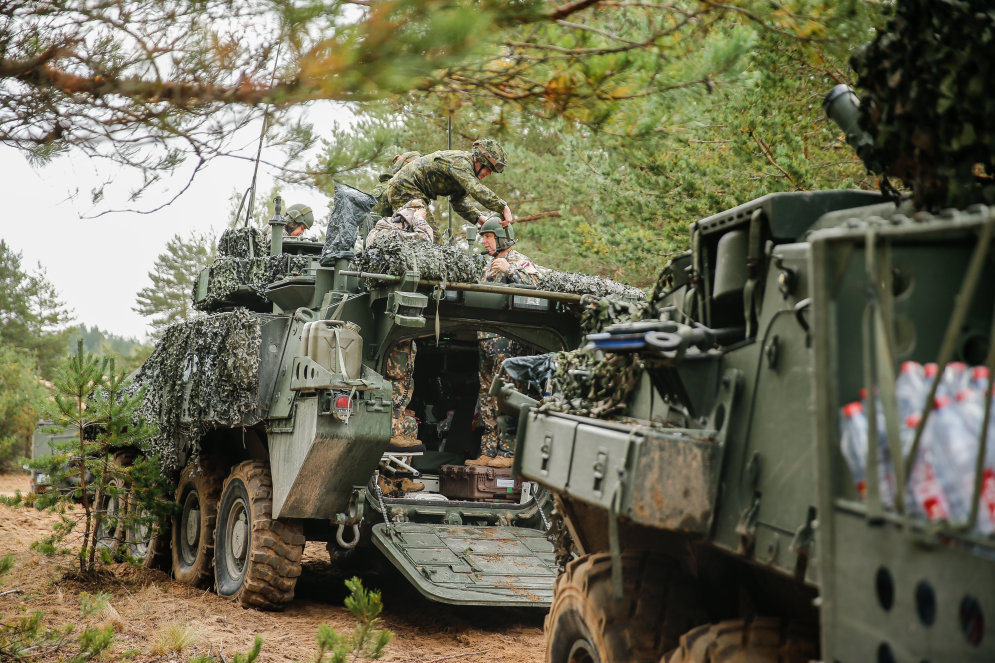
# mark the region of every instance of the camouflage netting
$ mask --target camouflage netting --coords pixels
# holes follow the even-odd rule
[[[253,227],[227,228],[222,234],[217,243],[217,255],[237,258],[253,258],[268,255],[269,251],[269,238],[257,228]]]
[[[619,354],[611,353],[606,354],[593,349],[581,349],[557,353],[555,357],[556,368],[552,380],[551,396],[545,398],[538,411],[550,411],[605,418],[624,414],[625,404],[637,384],[643,369],[643,364],[636,353]]]
[[[645,294],[641,289],[620,283],[608,278],[589,274],[549,271],[540,275],[538,288],[552,291],[576,294],[588,294],[600,298],[609,296],[622,298],[628,297],[640,300],[645,299]]]
[[[420,274],[420,278],[450,282],[475,283],[482,277],[484,263],[481,256],[472,257],[453,246],[441,246],[423,242],[417,242],[389,236],[379,238],[360,255],[354,262],[356,269],[366,272],[389,274],[401,277],[406,271],[416,269]]]
[[[995,41],[995,14],[990,0],[904,0],[895,4],[895,15],[872,43],[853,56],[852,65],[858,75],[857,85],[862,89],[859,124],[874,140],[873,145],[860,150],[861,157],[870,170],[897,177],[914,190],[915,206],[934,210],[945,207],[963,207],[976,202],[995,203],[995,98],[993,52]]]
[[[194,308],[203,311],[213,310],[219,307],[233,304],[232,298],[240,286],[246,285],[254,295],[255,302],[239,302],[246,305],[267,306],[271,303],[262,295],[269,285],[287,276],[305,275],[309,273],[311,258],[307,256],[298,256],[286,255],[250,258],[218,257],[210,267],[207,293],[203,301],[196,301],[197,284],[194,285]]]
[[[584,310],[581,317],[581,329],[584,334],[600,333],[609,325],[619,323],[639,321],[645,319],[650,311],[650,305],[644,300],[633,301],[620,299],[613,297],[603,297],[596,300],[592,300]]]
[[[197,452],[196,443],[204,430],[220,425],[231,426],[255,422],[245,420],[258,409],[258,369],[261,339],[261,325],[272,316],[253,313],[245,309],[237,309],[168,326],[152,354],[135,375],[133,389],[145,388],[144,405],[140,413],[159,427],[159,434],[149,442],[150,451],[160,455],[165,473],[175,474],[180,468],[181,458]]]

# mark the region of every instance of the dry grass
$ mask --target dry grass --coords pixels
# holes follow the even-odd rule
[[[157,655],[172,653],[181,653],[186,649],[202,639],[201,629],[195,624],[186,624],[179,622],[169,622],[156,634],[151,653]]]
[[[0,557],[9,552],[15,556],[15,566],[2,580],[1,590],[21,590],[0,598],[0,612],[23,615],[35,610],[44,612],[46,626],[75,625],[77,634],[87,626],[115,626],[115,641],[100,660],[121,663],[182,663],[199,654],[231,656],[251,649],[256,633],[264,639],[259,663],[290,663],[315,660],[317,628],[324,623],[341,632],[350,632],[356,622],[342,606],[343,580],[332,572],[322,541],[307,543],[305,570],[298,587],[298,598],[279,613],[250,610],[208,591],[175,583],[163,572],[118,565],[96,578],[79,577],[75,558],[68,556],[45,557],[29,549],[31,543],[50,533],[57,516],[32,509],[0,506]],[[371,577],[364,584],[384,591],[384,627],[396,633],[381,660],[385,663],[420,663],[446,657],[485,663],[541,663],[544,649],[540,614],[484,609],[475,611],[428,602],[409,588],[391,587],[384,578]],[[109,594],[108,605],[96,615],[81,617],[79,595],[83,592]],[[0,477],[0,490],[27,489],[27,476]],[[56,655],[39,658],[39,663],[51,663],[79,653],[70,649]],[[190,633],[182,625],[195,625]],[[486,655],[470,654],[487,649]]]

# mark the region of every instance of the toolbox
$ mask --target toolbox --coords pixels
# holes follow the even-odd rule
[[[440,470],[440,493],[452,499],[476,500],[506,502],[519,502],[521,495],[521,480],[513,478],[511,468],[501,468],[455,465],[443,465]]]

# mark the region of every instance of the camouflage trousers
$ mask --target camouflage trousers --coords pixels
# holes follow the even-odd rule
[[[401,191],[387,187],[387,200],[392,210],[396,211],[411,201],[419,200],[424,205],[418,210],[417,214],[421,219],[426,221],[433,231],[435,244],[439,245],[443,243],[443,229],[440,222],[436,219],[431,210],[430,201],[423,198],[419,198],[406,191]]]
[[[388,355],[386,377],[391,381],[393,394],[392,401],[392,437],[399,436],[417,439],[418,433],[417,422],[413,415],[407,407],[411,400],[413,391],[413,377],[416,348],[414,341],[403,341],[394,346]]]
[[[489,395],[491,385],[504,360],[508,358],[530,354],[527,348],[520,343],[492,333],[478,332],[479,356],[479,375],[480,389],[477,406],[478,412],[478,424],[485,431],[481,440],[481,457],[512,457],[515,449],[509,441],[500,439],[497,428],[497,398]]]

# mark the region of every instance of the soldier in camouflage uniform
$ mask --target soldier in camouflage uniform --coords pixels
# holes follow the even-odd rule
[[[448,197],[455,212],[472,223],[482,224],[494,211],[503,216],[501,223],[505,227],[514,219],[508,204],[479,181],[493,172],[502,172],[506,164],[506,155],[502,147],[494,140],[482,139],[473,143],[472,151],[446,150],[419,157],[401,168],[387,184],[387,198],[391,209],[397,209],[409,201],[420,200],[424,202],[424,218],[433,228],[437,242],[441,243],[442,233],[438,222],[430,212],[428,205],[439,196]]]
[[[382,217],[389,217],[392,213],[392,209],[387,199],[387,185],[391,178],[405,165],[423,155],[416,151],[408,151],[394,156],[388,173],[381,173],[378,178],[379,183],[370,194],[377,200],[370,212],[377,216]]]
[[[391,218],[381,218],[367,236],[366,241],[366,246],[370,246],[379,238],[391,236],[397,236],[406,240],[432,242],[434,237],[433,230],[424,219],[423,209],[424,203],[420,200],[414,200],[405,204]]]
[[[490,386],[503,361],[508,358],[533,354],[531,350],[517,342],[492,333],[478,331],[480,392],[478,399],[479,424],[484,428],[480,455],[477,459],[465,461],[467,465],[499,467],[511,467],[514,450],[506,440],[500,439],[497,429],[497,399],[489,394]],[[510,248],[516,240],[509,238],[510,232],[494,217],[484,223],[480,231],[481,240],[492,259],[484,273],[483,280],[487,282],[538,285],[540,274],[545,269],[536,265],[525,255]]]
[[[407,408],[412,396],[414,363],[417,349],[414,341],[402,341],[392,348],[387,358],[386,376],[391,381],[393,390],[392,419],[392,436],[387,451],[412,453],[426,450],[424,445],[419,442],[417,424],[412,412]],[[367,247],[381,237],[398,236],[406,240],[433,242],[433,232],[420,213],[424,205],[423,201],[412,201],[402,206],[391,218],[381,218],[366,239]],[[407,482],[405,492],[413,492],[424,487],[420,482]]]

